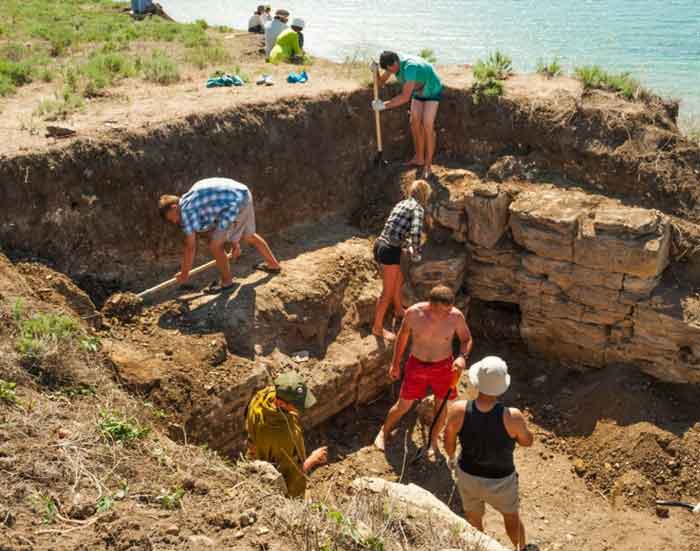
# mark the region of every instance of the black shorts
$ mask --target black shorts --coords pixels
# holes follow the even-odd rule
[[[375,241],[373,252],[375,261],[383,265],[399,265],[401,256],[401,248],[396,246],[392,246],[380,240]]]

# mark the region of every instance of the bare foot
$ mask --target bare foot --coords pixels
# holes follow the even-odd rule
[[[375,438],[374,442],[374,446],[378,449],[382,451],[385,451],[385,437],[383,427],[382,427]]]
[[[413,167],[421,167],[424,165],[424,161],[420,159],[418,159],[414,157],[414,158],[404,163],[404,166]]]
[[[424,179],[429,179],[432,173],[430,165],[426,165],[423,169],[421,176]]]
[[[381,339],[388,340],[393,340],[397,337],[394,333],[383,328],[379,330],[375,329],[372,330],[372,334],[377,337]]]

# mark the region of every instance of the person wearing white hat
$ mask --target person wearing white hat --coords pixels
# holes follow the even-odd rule
[[[303,54],[301,32],[305,26],[304,20],[300,18],[294,18],[291,25],[291,29],[286,29],[280,33],[276,40],[276,42],[270,53],[269,58],[270,63],[277,64],[281,62],[299,62],[303,58]]]
[[[525,529],[519,515],[518,475],[515,468],[513,454],[516,443],[527,448],[533,444],[533,436],[521,411],[516,408],[506,407],[497,400],[509,388],[511,379],[505,361],[495,356],[489,356],[469,367],[469,384],[478,390],[478,397],[474,400],[456,402],[450,407],[445,432],[445,449],[452,467],[467,521],[478,530],[483,531],[484,504],[488,503],[502,514],[507,534],[518,551],[526,547]],[[458,437],[461,447],[461,453],[457,461],[455,457]]]

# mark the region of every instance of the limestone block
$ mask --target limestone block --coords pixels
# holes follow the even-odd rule
[[[263,483],[264,487],[274,489],[279,495],[287,495],[287,487],[286,482],[282,474],[271,464],[264,461],[256,460],[249,463],[244,463],[244,468],[248,474],[253,476]]]
[[[572,261],[574,257],[574,241],[578,233],[579,222],[593,207],[599,203],[600,199],[581,192],[557,189],[549,189],[544,191],[522,192],[510,205],[510,225],[515,242],[540,256],[558,260]]]
[[[358,381],[357,388],[356,400],[359,405],[370,401],[375,398],[389,387],[392,382],[388,375],[388,367],[391,361],[393,351],[393,347],[379,340],[372,336],[368,336],[360,340],[357,346],[360,355],[361,363],[361,373]]]
[[[486,263],[475,261],[471,261],[468,267],[468,272],[465,281],[466,286],[470,295],[476,298],[487,301],[499,301],[517,303],[520,292],[520,286],[515,276],[516,274],[512,268]]]
[[[523,253],[516,249],[510,240],[505,239],[500,241],[497,245],[491,248],[482,247],[471,243],[467,244],[467,248],[469,251],[473,260],[483,263],[494,264],[516,270],[521,266]]]
[[[467,220],[467,234],[469,240],[477,245],[488,248],[493,247],[503,235],[507,228],[509,215],[508,210],[511,200],[510,196],[506,192],[501,192],[496,184],[481,183],[473,187],[466,192],[464,202]]]
[[[598,287],[576,284],[565,290],[566,295],[570,297],[573,301],[590,306],[595,307],[604,308],[618,304],[619,291],[609,289],[602,287]],[[624,308],[629,311],[629,306]]]
[[[361,376],[362,368],[359,349],[355,340],[337,340],[328,347],[324,360],[315,365],[302,364],[300,371],[305,377],[309,388],[314,394],[318,400],[314,407],[305,412],[302,420],[304,425],[309,427],[317,425],[356,402],[357,386]]]
[[[427,490],[412,483],[407,485],[388,481],[378,477],[362,477],[353,481],[352,485],[354,490],[360,492],[369,492],[385,496],[396,504],[400,504],[407,508],[409,515],[431,515],[440,525],[458,527],[464,542],[464,547],[468,549],[478,549],[484,551],[506,551],[506,548],[495,540],[471,527],[462,517],[457,515],[443,502]]]
[[[622,289],[630,296],[635,297],[639,297],[639,300],[643,300],[649,297],[653,291],[659,284],[661,280],[661,276],[650,278],[640,278],[630,275],[624,275],[623,285]]]
[[[462,285],[467,262],[467,250],[454,243],[437,244],[429,242],[424,249],[422,261],[412,264],[409,269],[410,280],[419,300],[424,300],[432,286],[441,284],[446,285],[456,292]]]
[[[590,286],[603,287],[608,289],[621,290],[623,283],[623,274],[609,272],[602,270],[594,270],[569,262],[555,260],[535,255],[529,254],[523,256],[522,261],[524,267],[529,271],[536,274],[547,275],[548,279],[565,290],[578,283]]]
[[[523,269],[522,269],[515,272],[515,277],[522,295],[534,296],[542,294],[558,295],[562,290],[555,284],[549,281],[546,276],[542,276],[534,275]]]
[[[669,263],[670,227],[668,219],[658,211],[607,204],[596,208],[593,219],[587,219],[582,223],[580,238],[576,240],[574,251],[574,261],[578,264],[593,268],[633,275],[639,278],[652,279],[659,275]]]
[[[539,339],[545,338],[555,343],[561,342],[581,345],[591,349],[603,349],[607,341],[607,332],[604,326],[578,322],[573,320],[562,318],[552,319],[540,314],[528,311],[523,314],[521,326],[521,334],[526,341],[531,337]]]
[[[432,214],[433,217],[436,222],[441,225],[457,232],[466,225],[466,217],[463,210],[452,209],[443,205],[439,205],[433,209]]]

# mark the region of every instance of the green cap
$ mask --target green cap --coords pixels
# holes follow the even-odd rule
[[[303,378],[297,373],[293,371],[289,371],[280,375],[275,379],[274,384],[277,398],[278,398],[293,405],[302,411],[311,408],[317,401],[314,395],[309,391]]]

